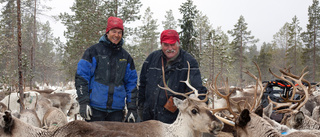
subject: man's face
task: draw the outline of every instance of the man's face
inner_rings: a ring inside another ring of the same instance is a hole
[[[177,43],[177,42],[173,44],[163,43],[161,44],[163,53],[165,54],[168,59],[170,59],[174,57],[178,54],[179,47]]]
[[[117,29],[111,29],[107,34],[108,39],[113,43],[116,44],[118,44],[121,40],[123,33],[122,35],[122,30],[120,29],[115,28]]]

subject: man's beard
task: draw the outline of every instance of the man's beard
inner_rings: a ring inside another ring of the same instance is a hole
[[[166,53],[175,53],[177,51],[173,50],[166,50]]]

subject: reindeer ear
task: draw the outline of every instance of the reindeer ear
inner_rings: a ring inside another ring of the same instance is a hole
[[[249,116],[250,113],[248,109],[244,109],[241,113],[239,117],[236,122],[236,125],[240,127],[245,127],[247,124],[251,119],[250,114]]]
[[[180,109],[178,110],[182,110],[186,108],[188,104],[187,99],[183,100],[179,99],[180,98],[173,97],[173,101],[176,107]]]
[[[269,103],[268,106],[267,106],[263,109],[263,113],[268,117],[270,118],[273,110],[273,104],[271,103]]]
[[[12,133],[11,132],[13,125],[14,122],[13,121],[12,116],[10,112],[11,111],[6,111],[4,117],[3,115],[5,123],[4,132],[8,133]]]
[[[302,111],[299,111],[295,116],[294,121],[295,119],[295,122],[299,124],[299,125],[303,123],[303,121],[305,118],[305,117]]]
[[[255,111],[255,113],[261,117],[262,117],[263,113],[263,106],[261,104]]]

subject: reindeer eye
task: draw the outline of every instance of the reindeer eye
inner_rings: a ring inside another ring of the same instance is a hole
[[[198,112],[198,110],[197,109],[193,109],[190,111],[194,114],[197,114]]]

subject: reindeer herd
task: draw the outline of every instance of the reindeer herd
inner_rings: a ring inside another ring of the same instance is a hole
[[[311,85],[304,77],[308,73],[303,70],[300,75],[291,74],[289,69],[281,69],[278,75],[269,70],[272,75],[277,78],[287,82],[292,86],[292,96],[281,96],[283,102],[276,102],[268,98],[269,105],[263,109],[261,103],[262,97],[267,85],[262,83],[260,68],[255,62],[258,72],[257,76],[248,71],[244,72],[254,79],[256,84],[244,88],[228,86],[228,80],[218,74],[212,82],[207,84],[208,94],[198,94],[198,91],[189,83],[190,75],[184,83],[193,91],[184,94],[172,90],[165,84],[162,88],[186,99],[183,100],[174,97],[174,102],[179,110],[178,118],[171,124],[168,124],[153,120],[136,123],[112,122],[105,121],[93,122],[87,122],[76,118],[79,111],[79,105],[74,94],[61,92],[52,90],[43,91],[25,92],[22,110],[20,110],[20,100],[16,93],[12,93],[0,101],[0,137],[18,137],[22,136],[33,137],[53,137],[76,136],[97,137],[95,136],[110,137],[187,137],[218,136],[261,137],[313,137],[320,136],[320,97],[315,85]],[[283,117],[280,122],[275,121],[270,115],[282,113]],[[293,95],[299,95],[301,99],[294,99]],[[203,100],[199,99],[199,96],[205,96]],[[219,87],[218,83],[224,83]],[[71,120],[67,118],[72,116]]]

